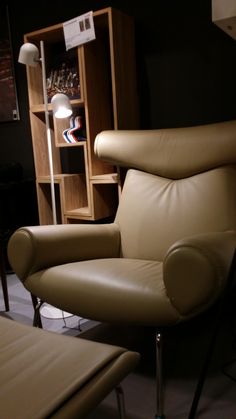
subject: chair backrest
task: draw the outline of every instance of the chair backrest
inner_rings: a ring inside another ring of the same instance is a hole
[[[176,240],[199,233],[219,231],[236,230],[236,121],[225,122],[192,127],[161,130],[123,131],[104,131],[97,136],[95,144],[95,151],[99,157],[110,163],[132,168],[127,173],[115,221],[119,225],[121,233],[121,256],[129,258],[138,258],[150,260],[163,260],[168,249]]]

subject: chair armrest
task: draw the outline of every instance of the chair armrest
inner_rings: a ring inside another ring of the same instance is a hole
[[[167,294],[175,308],[184,316],[194,315],[212,304],[220,295],[226,284],[231,264],[236,247],[236,231],[225,231],[227,232],[208,233],[184,238],[173,244],[166,254],[163,265],[164,282],[166,287]]]
[[[120,234],[117,224],[88,225],[76,224],[66,225],[54,225],[27,227],[20,228],[14,232],[9,241],[8,246],[8,255],[10,264],[18,277],[23,281],[28,275],[43,269],[53,266],[88,259],[111,257],[119,257],[120,245]]]

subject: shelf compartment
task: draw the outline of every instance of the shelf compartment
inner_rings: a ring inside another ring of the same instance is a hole
[[[49,27],[44,30],[37,31],[24,35],[24,41],[33,43],[40,49],[40,40],[44,41],[45,59],[48,95],[49,109],[51,109],[50,99],[54,94],[59,92],[67,94],[74,104],[79,101],[83,101],[84,94],[83,91],[83,83],[81,73],[81,53],[79,48],[66,51],[64,38],[63,25],[62,24]],[[44,106],[42,82],[42,68],[40,64],[35,67],[27,66],[27,78],[30,88],[28,92],[30,108],[33,112],[40,112],[44,110]]]
[[[94,220],[96,220],[109,217],[115,214],[116,209],[118,204],[118,185],[113,183],[99,183],[101,184],[95,183],[96,184],[91,183],[92,194],[91,192],[92,200],[92,204],[93,212],[92,216]]]
[[[73,175],[64,177],[63,187],[64,189],[63,194],[63,198],[61,203],[63,208],[63,211],[65,215],[70,211],[78,210],[79,209],[88,207],[88,201],[87,190],[86,179],[84,174],[79,174],[77,175]]]
[[[46,225],[53,224],[53,214],[52,210],[51,191],[50,182],[39,182],[37,181],[36,183],[38,202],[40,202],[40,205],[38,205],[39,213],[39,220],[41,225]],[[59,183],[58,183],[56,184],[55,185],[55,196],[56,206],[57,222],[62,224],[63,220],[63,219],[60,207],[61,207],[60,202],[60,196]]]
[[[54,178],[55,193],[56,199],[56,208],[61,209],[57,211],[57,215],[58,222],[65,223],[65,216],[69,213],[79,213],[89,215],[89,202],[87,192],[86,179],[84,174],[62,174],[60,175],[55,175]],[[52,212],[50,176],[41,176],[37,181],[37,187],[41,204],[40,221],[41,224],[48,224],[52,223]]]
[[[79,220],[96,221],[110,217],[113,217],[118,203],[118,194],[117,190],[118,186],[115,182],[111,183],[107,183],[108,179],[104,179],[106,183],[100,183],[90,184],[92,205],[91,204],[92,212],[89,206],[82,208],[80,207],[65,213],[65,217],[68,223],[75,223]]]
[[[47,137],[45,121],[45,114],[36,115],[30,112],[30,116],[32,137],[32,141],[34,156],[35,169],[36,177],[49,175],[49,163],[48,152]],[[52,128],[52,118],[50,118],[50,128],[52,143],[53,169],[53,173],[57,174],[61,173],[61,166],[60,155],[59,151],[55,146],[54,136],[54,132]]]
[[[84,109],[79,107],[80,108],[77,107],[73,109],[73,114],[71,117],[65,118],[60,119],[54,118],[55,143],[56,147],[70,147],[77,146],[82,144],[82,145],[87,141],[86,124]],[[68,142],[63,134],[66,130],[72,128],[71,123],[74,124],[77,117],[81,119],[81,127],[78,131],[74,133],[75,137],[77,136],[81,138],[77,142],[73,143],[74,142]],[[72,122],[71,118],[73,118]]]

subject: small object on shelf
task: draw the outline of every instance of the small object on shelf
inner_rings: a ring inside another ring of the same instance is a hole
[[[74,118],[72,117],[70,117],[70,128],[67,128],[65,130],[64,129],[62,133],[64,138],[67,143],[71,143],[71,139],[68,136],[68,132],[71,127],[72,129],[74,125]]]
[[[57,93],[63,93],[67,95],[71,99],[81,98],[80,85],[80,81],[79,72],[77,68],[76,59],[74,55],[67,54],[63,53],[59,54],[56,61],[47,73],[47,91],[48,101],[51,102],[52,97]]]
[[[85,141],[86,139],[87,138],[83,135],[82,126],[83,128],[82,121],[82,116],[76,116],[75,118],[73,117],[70,118],[70,128],[63,130],[63,136],[66,142],[71,143],[75,143],[79,141]]]

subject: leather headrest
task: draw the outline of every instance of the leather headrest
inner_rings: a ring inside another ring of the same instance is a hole
[[[151,130],[122,130],[104,131],[98,134],[95,141],[95,152],[99,158],[111,164],[121,166],[134,168],[164,177],[175,179],[187,177],[219,166],[236,163],[236,120],[189,127]]]

